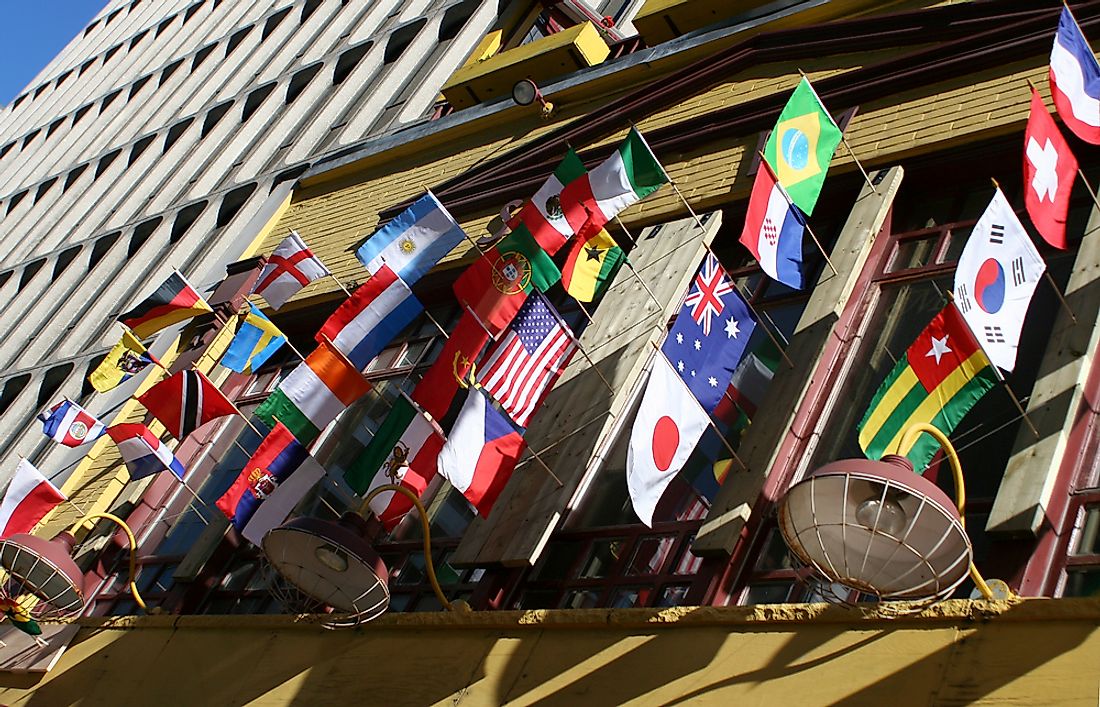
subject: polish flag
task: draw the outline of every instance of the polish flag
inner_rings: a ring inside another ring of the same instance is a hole
[[[0,538],[6,538],[14,534],[29,532],[48,512],[67,499],[63,494],[28,461],[23,458],[18,466],[0,505]]]
[[[1065,228],[1072,187],[1078,167],[1077,161],[1043,102],[1037,90],[1033,88],[1029,118],[1025,132],[1024,145],[1024,169],[1025,203],[1028,214],[1043,238],[1055,248],[1067,249]]]
[[[664,491],[686,462],[709,424],[709,417],[687,386],[662,353],[654,358],[650,377],[632,429],[628,450],[626,471],[628,488],[635,512],[646,525],[652,527],[654,511]]]

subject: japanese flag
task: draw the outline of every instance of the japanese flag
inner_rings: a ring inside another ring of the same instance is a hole
[[[1025,205],[1030,218],[1043,238],[1055,248],[1067,249],[1065,228],[1071,192],[1078,167],[1076,159],[1036,90],[1032,89],[1030,115],[1025,133],[1024,172]]]
[[[658,353],[653,362],[651,373],[631,434],[627,455],[627,484],[635,512],[646,525],[651,527],[654,511],[663,492],[686,462],[709,423],[709,417],[663,354]]]

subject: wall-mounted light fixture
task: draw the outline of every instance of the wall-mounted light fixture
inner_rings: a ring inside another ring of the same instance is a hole
[[[545,99],[535,82],[529,79],[524,79],[519,81],[513,86],[512,94],[513,99],[517,105],[524,106],[530,105],[537,101],[541,106],[541,114],[543,118],[549,118],[554,110],[554,104]]]

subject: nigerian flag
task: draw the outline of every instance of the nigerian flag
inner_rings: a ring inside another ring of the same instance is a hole
[[[792,202],[806,214],[811,214],[818,198],[833,154],[842,137],[841,131],[824,107],[808,80],[803,76],[781,113],[764,149],[764,155],[779,183],[788,194]]]
[[[950,302],[918,336],[878,389],[863,419],[858,425],[860,445],[869,459],[878,459],[888,453],[899,453],[909,458],[919,473],[926,467],[939,447],[939,442],[927,435],[921,435],[910,448],[898,450],[898,445],[907,429],[917,422],[929,423],[948,436],[979,399],[995,385],[997,379],[994,369],[954,304]]]

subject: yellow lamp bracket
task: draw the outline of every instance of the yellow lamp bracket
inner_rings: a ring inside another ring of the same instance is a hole
[[[79,520],[72,528],[73,534],[86,522],[99,519],[103,519],[113,522],[121,528],[128,538],[130,551],[129,558],[129,589],[136,603],[143,611],[147,611],[146,604],[140,594],[136,584],[136,572],[137,548],[136,539],[131,529],[121,518],[109,513],[91,513]]]

